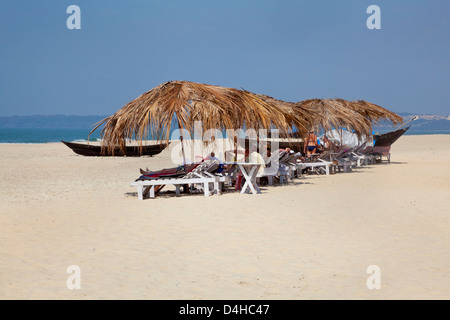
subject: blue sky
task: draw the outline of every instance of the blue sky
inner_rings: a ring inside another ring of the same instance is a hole
[[[106,115],[114,113],[129,101],[163,82],[171,80],[186,80],[245,89],[290,101],[298,101],[310,98],[324,98],[365,99],[397,112],[450,114],[450,0],[370,0],[295,0],[270,1],[264,0],[171,0],[88,1],[76,0],[13,1],[7,0],[0,7],[0,116],[49,114],[84,115]],[[73,3],[81,8],[81,30],[68,30],[66,8]],[[381,30],[368,30],[366,8],[373,3],[381,8]]]

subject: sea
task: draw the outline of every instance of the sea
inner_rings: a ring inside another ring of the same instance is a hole
[[[60,129],[28,128],[0,128],[0,143],[46,143],[61,142],[62,140],[70,142],[83,142],[87,141],[90,130],[88,129],[66,129],[68,128]],[[93,132],[89,139],[89,141],[97,141],[100,137],[100,132]]]
[[[0,143],[21,143],[19,144],[48,143],[61,142],[62,140],[70,142],[87,142],[90,129],[69,129],[65,128],[59,129],[29,128],[0,128]],[[414,130],[408,130],[404,135],[422,135],[445,134],[450,134],[450,130],[430,130],[426,131]],[[100,131],[98,132],[93,132],[89,139],[89,141],[100,141]]]

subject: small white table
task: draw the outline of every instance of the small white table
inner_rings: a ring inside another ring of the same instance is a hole
[[[244,178],[245,182],[241,190],[241,194],[250,192],[254,194],[258,194],[261,193],[258,185],[256,181],[256,177],[259,170],[262,164],[258,163],[235,162],[228,162],[227,165],[237,165]]]

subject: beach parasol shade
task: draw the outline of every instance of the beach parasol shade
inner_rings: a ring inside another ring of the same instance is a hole
[[[305,131],[307,132],[314,125],[315,121],[315,115],[308,110],[301,108],[297,108],[295,103],[282,100],[274,98],[270,96],[263,94],[256,94],[256,96],[266,102],[277,106],[281,109],[286,113],[291,114],[297,118],[304,126],[304,128],[298,128],[300,132]]]
[[[369,101],[361,100],[349,101],[341,99],[336,99],[336,101],[340,102],[348,108],[360,114],[371,121],[372,123],[376,124],[382,121],[390,122],[394,125],[402,124],[403,118],[397,114],[382,107],[373,103],[367,102]]]
[[[311,129],[315,127],[321,127],[326,131],[339,128],[345,128],[352,131],[360,137],[370,135],[372,126],[371,121],[359,113],[345,106],[342,102],[335,99],[309,99],[295,103],[294,105],[298,112],[309,113],[312,124]]]
[[[186,81],[171,81],[162,84],[143,94],[134,100],[128,103],[114,114],[98,122],[92,132],[104,124],[101,134],[104,147],[110,151],[117,147],[125,149],[127,139],[137,139],[142,147],[142,140],[148,137],[149,133],[159,141],[169,141],[171,128],[175,122],[180,129],[186,129],[193,135],[195,121],[201,121],[203,130],[214,129],[222,130],[227,129],[251,128],[255,130],[277,128],[283,133],[290,132],[293,126],[305,128],[305,125],[299,117],[273,104],[266,102],[248,91]]]

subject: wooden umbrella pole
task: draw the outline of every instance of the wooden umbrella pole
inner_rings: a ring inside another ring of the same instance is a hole
[[[238,144],[238,140],[236,135],[235,135],[233,139],[235,147],[235,156],[234,161],[237,162],[237,158]],[[234,133],[236,134],[236,132]]]
[[[180,139],[182,148],[183,164],[184,165],[186,165],[185,151],[184,150],[183,137],[182,130],[183,128],[180,121],[177,115],[178,126],[179,124],[180,135]]]

